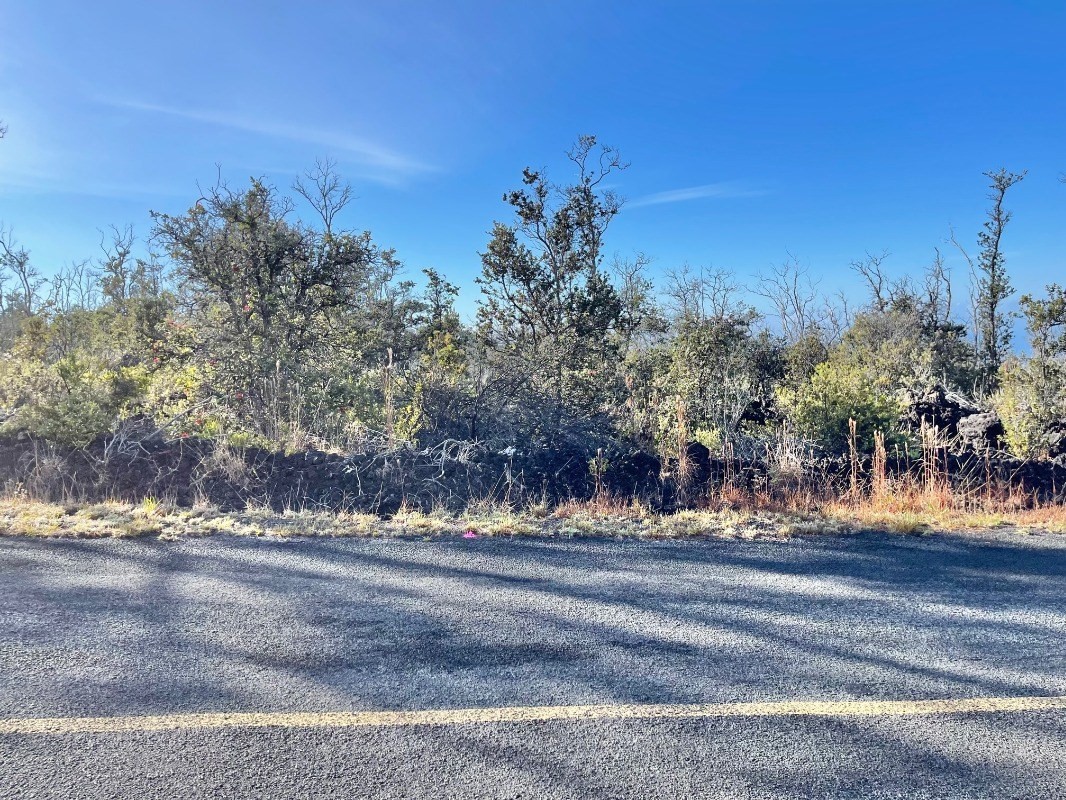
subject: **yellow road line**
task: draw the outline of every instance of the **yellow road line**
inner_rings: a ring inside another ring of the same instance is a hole
[[[655,719],[808,716],[864,717],[869,716],[910,716],[1037,711],[1066,709],[1066,696],[973,698],[906,701],[790,701],[711,704],[544,706],[403,711],[235,713],[195,713],[146,716],[0,719],[0,734],[115,733],[193,729],[250,728],[340,728],[426,726],[514,723],[570,720]]]

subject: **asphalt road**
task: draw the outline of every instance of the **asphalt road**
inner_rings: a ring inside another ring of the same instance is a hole
[[[216,538],[175,542],[0,539],[0,721],[44,717],[115,717],[203,712],[324,712],[636,704],[935,699],[1066,695],[1066,536],[1003,534],[980,537],[902,537],[873,535],[774,542],[678,542],[499,540],[263,540]],[[360,727],[203,728],[89,733],[0,733],[0,798],[387,797],[1066,798],[1066,710],[907,716],[752,716],[688,719],[597,719]]]

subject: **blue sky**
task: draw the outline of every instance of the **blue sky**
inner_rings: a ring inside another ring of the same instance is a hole
[[[660,270],[686,263],[735,270],[742,281],[794,253],[829,290],[855,291],[847,264],[867,251],[891,251],[888,267],[899,274],[925,265],[953,226],[966,242],[974,241],[986,204],[984,171],[1001,167],[1030,173],[1010,198],[1015,215],[1006,246],[1009,268],[1022,292],[1066,276],[1066,134],[1066,2],[818,2],[500,2],[220,3],[16,2],[0,0],[0,114],[11,130],[0,146],[0,216],[45,270],[95,254],[101,228],[130,222],[145,237],[149,210],[182,212],[217,171],[236,184],[256,174],[284,188],[320,155],[336,158],[358,197],[345,221],[395,248],[411,273],[432,265],[463,285],[469,298],[492,220],[507,217],[500,195],[517,184],[523,166],[543,166],[565,179],[562,154],[578,134],[591,133],[618,147],[632,165],[615,183],[628,202],[607,244],[622,256],[643,250]]]

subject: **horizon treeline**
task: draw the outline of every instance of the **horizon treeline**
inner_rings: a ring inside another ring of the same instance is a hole
[[[609,176],[627,167],[618,152],[586,135],[568,153],[571,171],[561,183],[533,168],[523,171],[482,251],[475,321],[466,324],[455,309],[458,288],[433,268],[414,283],[387,244],[337,223],[353,194],[330,162],[321,162],[286,194],[257,179],[238,189],[216,184],[182,214],[153,213],[148,256],[138,258],[132,228],[113,228],[98,257],[45,277],[6,228],[0,236],[0,432],[27,433],[64,446],[82,447],[136,419],[169,437],[205,437],[236,447],[349,452],[466,442],[533,461],[585,458],[594,478],[615,454],[642,451],[679,464],[694,441],[717,453],[782,453],[810,459],[872,449],[882,434],[891,447],[912,447],[915,433],[905,420],[908,403],[936,392],[956,393],[1000,418],[1010,453],[1025,460],[1055,456],[1055,431],[1066,430],[1066,292],[1056,284],[1008,309],[1013,290],[1002,244],[1009,235],[1009,192],[1026,174],[989,171],[989,208],[983,228],[957,244],[971,267],[965,283],[954,281],[937,249],[923,272],[892,280],[883,269],[884,256],[868,255],[853,265],[869,289],[860,307],[851,309],[820,295],[801,264],[792,258],[744,289],[728,271],[682,268],[653,283],[645,256],[607,259],[610,226],[623,204],[607,187]],[[1011,339],[1016,312],[1023,317],[1031,352],[1019,356]],[[306,219],[296,214],[296,200],[312,211]]]

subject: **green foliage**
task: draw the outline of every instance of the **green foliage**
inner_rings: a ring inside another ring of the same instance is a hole
[[[1066,290],[1055,283],[1046,287],[1047,299],[1037,299],[1030,295],[1023,296],[1020,302],[1030,340],[1034,359],[1042,363],[1049,363],[1054,360],[1066,357]]]
[[[661,450],[668,452],[676,448],[677,437],[693,438],[715,451],[727,441],[735,442],[745,414],[754,404],[767,405],[773,400],[773,383],[782,376],[784,369],[781,344],[768,334],[755,332],[753,326],[757,319],[753,312],[746,310],[710,318],[683,318],[675,322],[672,336],[665,345],[661,370],[655,379],[659,397],[675,396],[674,402],[659,402],[657,439]]]
[[[419,365],[410,395],[410,404],[403,410],[401,427],[404,437],[413,440],[419,432],[424,431],[430,434],[447,435],[458,432],[462,428],[464,419],[473,400],[473,394],[468,380],[469,368],[467,352],[459,333],[446,330],[436,330],[428,338],[420,357]]]
[[[607,187],[624,165],[617,152],[583,136],[568,154],[575,171],[569,183],[555,184],[540,170],[525,169],[520,187],[504,196],[510,218],[495,224],[482,257],[476,323],[465,324],[455,307],[459,289],[434,269],[425,269],[422,291],[404,277],[397,255],[365,233],[341,224],[351,192],[325,163],[289,196],[256,179],[240,191],[217,185],[183,214],[153,214],[152,251],[137,257],[132,231],[115,229],[100,258],[45,277],[7,233],[0,237],[0,426],[82,447],[129,417],[153,421],[166,437],[209,437],[224,447],[390,453],[410,447],[467,453],[454,442],[478,442],[542,485],[559,479],[602,488],[610,465],[625,471],[622,453],[640,449],[676,460],[694,440],[713,450],[765,455],[776,432],[796,433],[834,455],[848,451],[849,420],[856,420],[859,449],[870,450],[875,430],[898,439],[899,392],[937,386],[980,393],[998,378],[1002,388],[993,397],[1014,452],[1029,457],[1048,454],[1048,431],[1066,418],[1066,292],[1053,285],[1044,299],[1022,298],[1033,356],[1003,361],[1010,335],[1004,303],[1012,292],[999,241],[1010,218],[1002,199],[1020,175],[992,173],[994,203],[971,265],[978,276],[978,321],[973,342],[952,313],[950,279],[940,256],[920,279],[887,280],[877,256],[855,265],[872,290],[869,303],[853,315],[821,299],[795,259],[750,290],[768,302],[777,320],[768,322],[743,299],[729,272],[672,272],[661,295],[645,275],[646,257],[605,263],[607,234],[623,203]],[[310,221],[296,213],[300,199],[311,205]]]
[[[716,428],[709,429],[703,428],[695,428],[692,432],[692,440],[706,447],[712,452],[717,452],[722,447],[724,440],[721,431]]]
[[[1022,458],[1032,458],[1040,455],[1043,434],[1048,422],[1056,415],[1056,410],[1047,400],[1039,385],[1039,381],[1030,364],[1019,360],[1009,360],[1002,365],[999,372],[999,388],[990,398],[993,407],[1004,426],[1007,445],[1013,454]]]
[[[1049,285],[1046,300],[1027,295],[1020,299],[1033,353],[1029,359],[1010,359],[999,370],[999,389],[992,397],[992,403],[1005,427],[1008,445],[1014,454],[1023,458],[1043,457],[1047,454],[1047,432],[1052,425],[1066,420],[1066,290],[1057,285]]]
[[[827,361],[817,367],[808,383],[796,391],[779,390],[779,400],[788,412],[798,432],[816,442],[828,452],[838,454],[848,451],[849,420],[855,419],[857,444],[861,451],[873,450],[873,433],[884,430],[889,441],[899,436],[895,433],[901,409],[898,401],[870,382],[862,371],[837,361]]]
[[[901,388],[916,388],[939,384],[954,388],[972,386],[975,375],[971,347],[962,337],[962,326],[927,323],[914,307],[894,306],[881,311],[858,313],[831,358],[865,375],[868,380],[882,391],[891,392]]]
[[[867,255],[865,260],[853,262],[852,266],[865,280],[870,291],[869,304],[854,317],[834,351],[833,358],[863,372],[868,379],[887,391],[902,389],[923,391],[937,385],[954,390],[970,390],[979,382],[980,371],[972,344],[966,340],[964,327],[952,318],[952,284],[942,256],[937,249],[935,257],[917,283],[910,275],[893,280],[882,269],[887,253],[880,256]]]
[[[244,428],[279,444],[298,448],[311,436],[342,440],[360,429],[375,428],[392,436],[386,405],[391,404],[396,372],[404,370],[417,349],[416,317],[422,307],[410,296],[411,283],[395,281],[400,266],[391,251],[375,246],[369,234],[334,230],[333,218],[349,197],[328,172],[314,177],[323,182],[315,204],[325,224],[320,229],[291,218],[292,202],[258,180],[242,193],[217,186],[184,215],[155,214],[154,238],[166,247],[179,283],[190,336],[184,362],[198,364],[211,379],[200,382],[195,401],[213,407],[236,428]]]
[[[494,406],[492,417],[506,412],[522,416],[536,439],[557,437],[567,416],[587,416],[601,408],[616,388],[617,367],[627,319],[622,295],[602,269],[603,236],[622,205],[612,193],[599,188],[612,172],[625,168],[614,149],[598,147],[594,137],[582,137],[569,155],[579,172],[575,182],[567,186],[553,186],[542,173],[528,169],[523,174],[523,187],[504,196],[516,216],[514,224],[497,223],[482,259],[483,270],[479,281],[485,299],[480,308],[478,334],[484,353],[498,370],[485,399]],[[529,414],[534,408],[543,413]]]
[[[977,260],[976,332],[980,348],[979,353],[988,382],[994,384],[997,371],[1008,354],[1011,340],[1010,312],[1004,309],[1004,303],[1014,292],[1005,265],[1002,241],[1005,229],[1011,218],[1011,213],[1004,208],[1006,192],[1025,177],[1025,172],[1018,174],[1001,169],[984,175],[991,180],[989,198],[992,202],[988,217],[978,237],[979,254]]]
[[[115,367],[80,352],[65,356],[52,364],[44,364],[10,356],[0,361],[0,408],[7,412],[5,427],[10,430],[24,430],[61,444],[82,446],[111,429],[116,421],[137,406],[147,387],[147,374],[143,367]]]
[[[796,340],[788,345],[784,352],[785,371],[784,384],[794,389],[809,381],[816,367],[828,357],[830,352],[824,336],[821,331],[816,330],[807,332]]]

